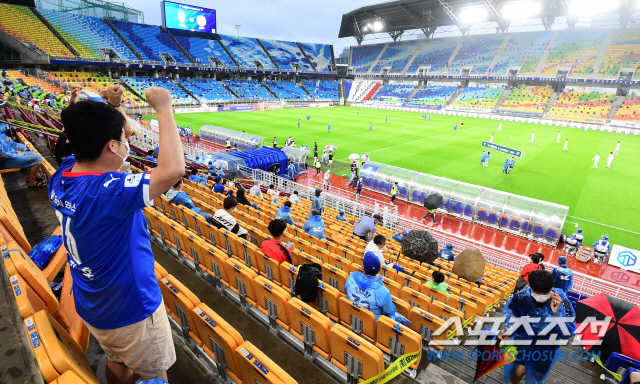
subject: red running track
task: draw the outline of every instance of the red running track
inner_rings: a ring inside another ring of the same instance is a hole
[[[447,215],[436,213],[437,224],[433,224],[431,218],[425,221],[421,220],[426,213],[426,208],[397,199],[394,204],[398,207],[398,215],[411,220],[420,222],[428,226],[473,240],[524,256],[537,252],[541,252],[546,256],[544,261],[557,265],[557,259],[565,254],[562,251],[562,245],[556,248],[490,228]],[[568,257],[568,265],[572,270],[605,280],[615,284],[635,289],[640,289],[640,275],[636,273],[622,270],[612,266],[578,262],[574,257]],[[315,176],[315,171],[310,169],[309,174],[297,176],[297,182],[306,185],[308,177],[321,183],[325,172],[321,172],[319,176]],[[331,185],[343,189],[348,189],[346,178],[331,174]],[[362,195],[384,201],[389,201],[390,197],[379,193],[362,189]]]

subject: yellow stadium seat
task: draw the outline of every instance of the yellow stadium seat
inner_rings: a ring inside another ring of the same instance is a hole
[[[382,351],[366,340],[341,325],[336,324],[330,329],[331,351],[331,362],[347,374],[348,382],[353,383],[360,381],[369,379],[376,376],[384,371],[384,363]]]
[[[235,349],[236,355],[240,369],[243,373],[244,383],[250,383],[279,384],[295,384],[296,382],[281,368],[248,341],[246,341]]]
[[[268,317],[270,327],[275,330],[277,324],[289,332],[289,319],[287,306],[286,304],[291,296],[286,290],[268,280],[265,277],[259,276],[254,279],[254,285],[256,296],[257,307],[262,313]]]
[[[293,298],[287,302],[288,312],[290,317],[291,333],[304,344],[304,348],[305,356],[311,357],[314,351],[329,361],[331,352],[329,331],[332,326],[331,321],[321,313],[307,304],[297,298]]]
[[[376,341],[376,316],[370,311],[360,307],[343,296],[339,300],[340,323],[355,333],[361,336],[372,343]]]
[[[377,323],[377,331],[378,335],[376,345],[377,347],[390,356],[392,362],[405,354],[422,351],[422,339],[421,335],[407,327],[385,316],[381,316]],[[409,368],[416,370],[420,361],[419,357]]]

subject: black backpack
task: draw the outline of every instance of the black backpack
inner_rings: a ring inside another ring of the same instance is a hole
[[[315,263],[301,265],[299,268],[297,277],[294,289],[295,295],[299,296],[302,301],[306,303],[316,302],[317,297],[319,282],[322,279],[321,266]]]

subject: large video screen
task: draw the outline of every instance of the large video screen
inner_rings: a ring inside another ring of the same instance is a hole
[[[168,29],[173,29],[205,33],[216,33],[216,10],[167,1],[162,1],[162,5],[163,26]]]

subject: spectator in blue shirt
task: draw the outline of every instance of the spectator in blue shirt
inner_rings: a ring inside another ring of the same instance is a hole
[[[455,258],[455,254],[453,250],[453,246],[450,242],[445,247],[440,250],[439,254],[439,258],[440,258],[453,262]]]
[[[317,210],[320,214],[322,214],[324,210],[323,209],[322,200],[320,195],[322,191],[322,189],[320,188],[316,188],[315,192],[315,196],[312,201],[312,204],[309,215],[309,218],[311,218],[313,214],[312,215],[313,210]]]
[[[189,176],[189,180],[196,183],[200,184],[206,187],[208,187],[207,183],[207,179],[198,175],[198,171],[194,168],[192,168],[191,171],[191,175]]]
[[[218,193],[223,193],[225,192],[225,188],[221,183],[222,179],[220,176],[216,176],[214,180],[215,182],[213,189],[213,192]]]
[[[76,311],[92,334],[98,341],[108,356],[106,374],[113,382],[132,383],[136,372],[144,382],[157,378],[167,379],[166,371],[176,360],[171,330],[154,270],[154,258],[143,212],[144,208],[153,204],[153,200],[172,187],[184,174],[184,157],[173,114],[171,94],[166,90],[153,87],[146,90],[145,99],[156,110],[162,149],[158,166],[147,172],[131,174],[117,172],[128,156],[128,140],[133,131],[121,106],[124,90],[121,85],[111,85],[101,93],[108,103],[88,100],[73,103],[61,113],[66,135],[73,150],[73,155],[66,158],[50,180],[48,195],[59,221],[73,279],[73,291]]]
[[[382,221],[382,217],[376,214],[372,217],[365,216],[360,219],[355,225],[353,230],[353,234],[358,237],[365,241],[371,241],[377,233],[376,225]]]
[[[308,234],[317,238],[321,240],[325,240],[326,238],[324,230],[325,230],[325,226],[319,211],[314,209],[310,213],[310,217],[304,224],[302,229]]]
[[[336,220],[346,222],[348,221],[344,215],[345,215],[345,211],[344,210],[340,210],[338,215],[336,216]]]
[[[208,164],[208,171],[209,175],[215,176],[216,174],[216,168],[212,161],[209,161]]]
[[[157,163],[157,161],[155,157],[153,156],[154,152],[153,150],[148,150],[150,151],[147,151],[146,159],[149,161],[156,163]]]
[[[275,217],[277,219],[283,219],[287,224],[292,225],[299,225],[299,223],[295,223],[290,213],[290,212],[292,208],[292,204],[290,201],[286,201],[276,212]]]
[[[292,178],[296,177],[295,176],[295,169],[296,169],[294,164],[292,163],[294,162],[289,161],[289,164],[287,168],[288,176]]]
[[[404,231],[401,233],[397,233],[392,235],[392,238],[399,243],[402,243],[403,238],[408,234],[408,231]]]
[[[181,178],[172,188],[168,190],[166,194],[167,200],[170,203],[176,204],[178,206],[183,206],[189,209],[195,213],[199,215],[204,217],[208,221],[210,221],[211,215],[206,213],[200,208],[196,207],[190,197],[182,191],[183,184],[183,180]]]

